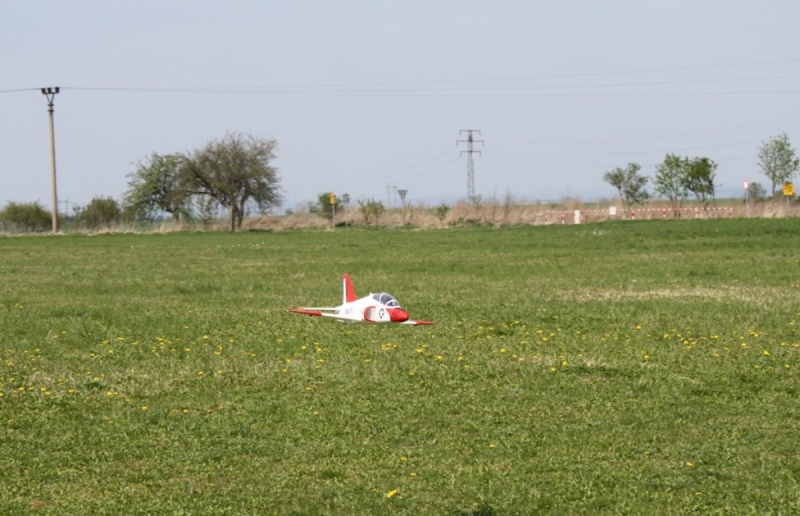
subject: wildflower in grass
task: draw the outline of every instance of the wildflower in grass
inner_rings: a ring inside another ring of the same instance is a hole
[[[490,449],[492,449],[496,447],[497,446],[493,443],[490,443],[489,446]]]
[[[551,367],[550,370],[552,372],[556,372],[557,370],[557,368],[555,367]]]
[[[770,356],[770,354],[768,350],[765,350],[762,352],[764,356]]]
[[[692,462],[687,462],[685,463],[686,467],[692,467],[694,466]]]
[[[148,410],[148,407],[147,406],[143,406],[142,405],[141,410],[146,411]]]
[[[182,412],[185,414],[188,414],[189,413],[189,409],[184,408]]]
[[[386,493],[386,498],[389,499],[390,499],[397,495],[399,491],[396,489],[394,489]]]
[[[410,477],[415,477],[418,475],[414,472],[411,472],[410,475]]]

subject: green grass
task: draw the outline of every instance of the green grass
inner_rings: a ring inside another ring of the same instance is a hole
[[[800,510],[800,400],[798,394],[800,295],[799,221],[725,219],[492,229],[417,231],[363,229],[266,233],[0,237],[0,506],[3,514],[645,514],[797,514]],[[414,317],[436,321],[429,327],[345,325],[284,312],[289,306],[338,304],[343,272],[351,273],[358,293],[390,291]]]

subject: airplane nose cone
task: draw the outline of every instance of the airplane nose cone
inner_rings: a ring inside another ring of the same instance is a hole
[[[410,318],[408,312],[403,309],[397,308],[389,309],[390,321],[400,323],[406,321]]]

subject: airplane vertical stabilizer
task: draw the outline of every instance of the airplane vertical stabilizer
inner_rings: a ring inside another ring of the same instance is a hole
[[[343,279],[343,304],[354,301],[357,299],[349,274],[344,274]]]

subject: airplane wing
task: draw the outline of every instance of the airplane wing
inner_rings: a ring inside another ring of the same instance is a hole
[[[406,321],[398,324],[413,325],[431,325],[435,324],[431,321],[417,320],[408,320]]]
[[[332,314],[325,314],[322,312],[335,310],[338,308],[332,307],[304,307],[300,308],[289,309],[286,311],[293,313],[303,314],[313,316],[334,315]]]

